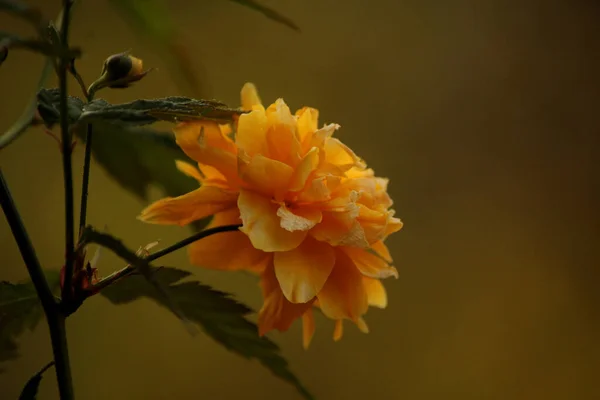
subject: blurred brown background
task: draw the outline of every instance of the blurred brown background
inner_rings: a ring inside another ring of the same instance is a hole
[[[304,29],[300,35],[230,1],[172,1],[173,13],[191,47],[200,78],[210,83],[210,95],[237,107],[242,83],[255,81],[265,103],[283,96],[294,110],[306,104],[321,109],[322,122],[340,122],[340,136],[381,175],[391,177],[390,192],[406,228],[388,240],[402,277],[387,281],[390,307],[366,315],[372,332],[365,336],[349,325],[342,342],[332,343],[333,323],[319,317],[316,337],[308,352],[301,348],[300,323],[285,334],[273,334],[298,375],[320,399],[600,399],[600,308],[598,240],[600,235],[598,208],[600,171],[597,167],[600,126],[600,7],[596,1],[506,1],[500,0],[422,1],[262,0],[293,19]],[[67,323],[76,394],[81,399],[297,399],[299,395],[256,363],[240,359],[203,336],[191,338],[169,313],[147,300],[117,308],[100,298],[93,298]],[[0,164],[44,264],[59,267],[63,253],[63,195],[60,156],[55,143],[39,130],[33,129],[0,155]],[[86,50],[78,70],[91,83],[107,55],[128,49],[159,70],[127,91],[103,91],[100,96],[114,102],[182,93],[149,42],[136,35],[107,1],[85,1],[76,12],[71,41]],[[159,238],[167,245],[189,234],[184,228],[145,225],[134,218],[145,205],[116,186],[98,166],[92,168],[89,221],[119,236],[132,248]],[[6,129],[21,112],[34,87],[41,65],[40,58],[15,50],[0,69],[0,130]],[[25,381],[52,357],[46,325],[42,322],[35,332],[21,337],[22,355],[0,378],[1,398],[14,399]],[[200,280],[230,292],[257,309],[260,305],[259,290],[250,276],[193,269]],[[1,279],[18,280],[27,275],[5,220],[0,221]],[[48,374],[42,383],[40,399],[57,398],[54,374]],[[124,264],[105,252],[99,267],[106,274]],[[0,30],[26,32],[23,25],[1,14]],[[171,265],[191,269],[182,250],[164,261]],[[58,13],[58,1],[36,0],[51,17]],[[77,172],[82,167],[83,147],[78,147],[73,160]]]

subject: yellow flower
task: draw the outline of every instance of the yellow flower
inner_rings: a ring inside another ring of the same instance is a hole
[[[314,332],[313,307],[319,307],[326,316],[336,321],[334,340],[342,336],[342,320],[347,319],[356,323],[363,332],[368,330],[363,318],[369,306],[384,308],[387,304],[386,293],[380,279],[398,275],[384,241],[390,234],[401,229],[402,223],[390,209],[392,202],[387,193],[387,179],[377,177],[351,149],[332,136],[339,126],[331,123],[318,129],[318,110],[306,106],[293,114],[281,98],[265,109],[253,85],[247,83],[241,91],[242,108],[249,112],[240,116],[234,127],[208,122],[181,123],[174,130],[177,143],[189,157],[198,162],[197,167],[183,162],[176,162],[181,171],[198,180],[201,186],[194,191],[179,197],[162,199],[146,208],[139,218],[150,223],[183,225],[214,214],[211,226],[243,223],[240,230],[211,236],[191,245],[189,249],[191,261],[194,265],[223,270],[248,270],[259,274],[264,303],[259,315],[260,335],[274,329],[286,331],[297,318],[303,318],[305,348],[309,345]]]

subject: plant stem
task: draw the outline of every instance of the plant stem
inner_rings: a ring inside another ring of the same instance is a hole
[[[207,229],[196,233],[195,234],[176,243],[162,250],[152,254],[145,258],[146,262],[150,262],[158,259],[182,248],[196,241],[217,233],[237,231],[242,225],[226,225]],[[136,267],[132,265],[128,265],[125,267],[104,278],[94,285],[91,290],[87,291],[85,297],[89,297],[123,278],[136,272]]]
[[[65,328],[65,319],[61,313],[48,284],[38,259],[3,176],[0,169],[0,203],[17,244],[44,310],[50,333],[61,400],[73,400],[72,382]]]
[[[193,235],[178,242],[162,250],[152,254],[145,259],[150,262],[158,259],[182,248],[194,242],[214,234],[219,233],[237,231],[242,225],[223,225],[225,226],[220,226],[203,230],[194,234]]]
[[[86,224],[87,209],[88,197],[88,192],[90,172],[91,162],[92,140],[92,125],[91,123],[87,125],[84,161],[83,174],[82,187],[81,198],[80,211],[79,232],[80,236]]]
[[[71,154],[72,150],[72,136],[69,125],[67,100],[68,98],[67,77],[68,67],[71,60],[61,57],[59,64],[58,74],[60,94],[60,102],[59,106],[60,116],[61,135],[65,202],[65,244],[66,248],[65,263],[65,275],[62,296],[63,301],[69,303],[72,299],[72,289],[71,291],[74,263],[74,215],[73,192],[73,183],[72,160]],[[60,31],[62,46],[68,49],[68,39],[69,29],[71,0],[63,0],[63,11],[61,29]]]

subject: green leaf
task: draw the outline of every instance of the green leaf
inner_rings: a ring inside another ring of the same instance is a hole
[[[43,310],[32,281],[21,282],[16,284],[4,281],[0,282],[0,362],[5,362],[15,359],[19,356],[17,339],[24,331],[28,329],[32,331],[43,317]],[[53,292],[58,289],[60,284],[58,271],[46,271],[46,277]],[[4,372],[1,367],[0,372]]]
[[[231,121],[235,117],[246,112],[242,110],[229,108],[223,103],[212,100],[199,100],[175,96],[166,98],[137,100],[133,102],[113,105],[101,99],[95,100],[84,106],[83,111],[79,118],[78,123],[87,123],[97,121],[107,121],[137,126],[147,125],[160,121],[176,122],[200,120],[211,120],[223,123]]]
[[[247,359],[256,359],[278,377],[295,386],[300,393],[307,399],[312,399],[313,397],[290,370],[287,361],[280,355],[280,351],[277,345],[265,337],[259,337],[257,326],[244,317],[252,311],[248,307],[234,300],[229,294],[213,289],[196,281],[179,282],[182,278],[190,277],[190,272],[168,267],[163,267],[153,270],[154,279],[160,282],[167,291],[170,297],[188,320],[197,323],[205,333],[228,349]],[[161,299],[143,277],[133,275],[119,281],[103,290],[101,294],[114,304],[126,304],[143,297],[151,299],[161,306],[168,307]]]
[[[35,400],[37,397],[38,389],[44,374],[48,369],[54,365],[54,360],[45,366],[40,371],[30,378],[24,387],[19,397],[19,400]]]
[[[154,121],[157,117],[146,113],[144,109],[150,101],[156,113],[168,113],[170,109],[164,104],[173,104],[180,109],[188,112],[201,104],[206,105],[204,112],[209,116],[225,120],[238,111],[229,112],[225,109],[216,108],[215,104],[221,103],[200,101],[184,98],[170,98],[169,102],[161,100],[153,101],[140,100],[136,102],[113,106],[102,100],[97,100],[86,106],[80,98],[68,97],[69,120],[71,124],[79,123],[75,133],[80,140],[85,141],[86,135],[85,123],[81,123],[81,118],[84,113],[84,108],[88,110],[93,129],[92,153],[96,162],[123,188],[147,203],[149,186],[153,185],[161,189],[168,196],[178,196],[198,188],[198,182],[182,173],[176,168],[175,160],[194,162],[176,145],[173,133],[160,131],[147,127],[134,127],[132,121],[136,120],[138,124]],[[41,89],[38,95],[38,111],[47,126],[51,127],[59,122],[58,93],[57,89]],[[206,225],[208,219],[192,223],[192,228],[199,230]],[[130,124],[116,122],[107,115],[123,117]],[[162,118],[171,118],[163,115]],[[102,114],[105,109],[107,114]]]
[[[242,5],[252,9],[262,14],[268,18],[272,20],[287,26],[288,27],[299,32],[300,30],[299,26],[294,23],[291,19],[268,7],[261,4],[254,0],[229,0]]]
[[[225,104],[214,100],[197,100],[186,97],[174,96],[165,98],[136,100],[129,103],[111,104],[102,99],[96,99],[85,105],[81,99],[74,97],[68,97],[68,111],[70,123],[85,124],[99,121],[122,125],[137,126],[148,125],[160,121],[176,122],[187,121],[210,120],[223,123],[232,121],[236,117],[246,112],[242,110],[230,108]],[[47,126],[51,127],[59,121],[60,115],[58,110],[59,98],[59,89],[42,89],[38,94],[38,110]]]
[[[180,148],[176,145],[172,134],[149,129],[131,128],[105,123],[93,123],[93,130],[92,153],[94,158],[121,187],[131,192],[144,201],[148,201],[148,189],[150,185],[155,185],[164,191],[167,196],[178,196],[198,188],[197,181],[183,174],[176,168],[175,160],[191,161]],[[85,135],[81,130],[77,130],[78,137],[85,141]]]

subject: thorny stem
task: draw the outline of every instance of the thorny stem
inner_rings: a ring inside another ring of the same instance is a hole
[[[162,250],[152,254],[145,258],[146,262],[151,262],[178,250],[194,242],[214,234],[228,232],[237,231],[242,225],[226,225],[207,229],[199,232],[178,242]],[[132,265],[128,265],[122,269],[115,272],[96,283],[90,290],[86,292],[85,297],[89,297],[98,292],[111,285],[119,280],[136,272],[136,267]]]
[[[87,209],[89,180],[91,163],[92,141],[92,124],[88,124],[87,127],[85,145],[85,150],[82,185],[81,199],[79,229],[79,234],[80,236],[86,224]],[[80,75],[75,70],[73,66],[73,69],[88,102],[92,101],[94,94],[87,91]]]
[[[0,203],[26,266],[44,310],[51,338],[54,359],[61,400],[73,400],[72,380],[71,375],[65,329],[65,318],[61,313],[59,307],[53,296],[33,247],[0,169]]]
[[[67,74],[70,60],[62,56],[59,63],[58,75],[60,94],[60,101],[59,105],[62,146],[62,153],[64,184],[65,202],[65,239],[66,251],[64,283],[62,293],[63,301],[69,303],[72,299],[72,293],[71,289],[72,283],[74,263],[74,213],[73,192],[72,149],[72,136],[69,127],[67,97],[68,97],[67,84]],[[69,29],[71,0],[63,0],[63,8],[62,25],[60,30],[61,38],[61,43],[64,47],[68,47],[68,39]]]
[[[85,144],[85,150],[83,172],[82,188],[81,197],[80,211],[79,232],[80,236],[86,224],[87,209],[88,197],[88,192],[90,172],[91,161],[92,139],[92,124],[88,124],[87,128]]]
[[[72,285],[75,254],[74,253],[74,211],[73,194],[72,147],[72,137],[69,127],[67,100],[68,96],[67,77],[68,67],[71,60],[64,56],[59,59],[58,75],[60,94],[60,102],[59,106],[62,141],[62,153],[65,200],[65,244],[66,248],[64,281],[63,286],[61,303],[70,304],[73,296]],[[68,352],[65,324],[65,315],[56,310],[56,326],[54,335],[50,329],[56,367],[59,390],[61,400],[73,400],[74,396]],[[71,18],[71,8],[74,0],[63,0],[63,10],[60,33],[62,46],[68,48],[69,27]]]

